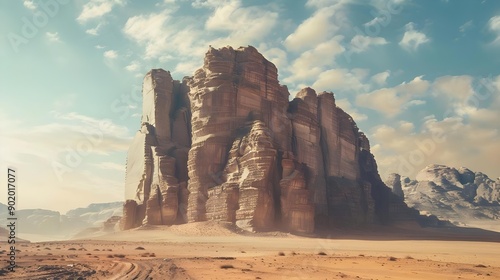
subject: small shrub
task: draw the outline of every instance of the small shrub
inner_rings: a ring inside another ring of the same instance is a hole
[[[234,268],[234,266],[230,264],[223,264],[225,265],[221,265],[220,268],[223,269],[230,269]]]

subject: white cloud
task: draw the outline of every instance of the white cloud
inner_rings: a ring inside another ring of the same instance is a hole
[[[312,86],[314,88],[319,92],[323,91],[344,92],[357,92],[364,91],[368,90],[368,85],[364,83],[364,81],[368,74],[368,69],[350,69],[339,68],[325,71],[319,74],[316,80]]]
[[[196,8],[214,8],[220,6],[226,5],[228,3],[232,1],[233,0],[195,0],[192,4],[193,7]]]
[[[494,43],[495,45],[500,44],[500,15],[498,16],[493,16],[488,22],[488,28],[494,33],[495,33],[496,38],[492,41],[493,45]]]
[[[91,0],[83,5],[83,10],[77,18],[77,22],[84,23],[91,19],[100,18],[105,15],[111,12],[115,5],[123,5],[123,0]]]
[[[358,109],[353,107],[349,100],[345,99],[337,99],[336,101],[335,99],[336,106],[340,108],[350,115],[355,121],[356,122],[360,122],[367,119],[366,115],[359,112]]]
[[[99,23],[95,28],[87,29],[85,32],[90,35],[97,36],[99,33],[98,34],[100,27],[101,29],[102,23]]]
[[[308,1],[307,5],[318,8],[313,15],[305,20],[285,39],[284,43],[287,49],[291,51],[297,52],[310,49],[334,36],[339,29],[347,23],[347,18],[344,11],[344,7],[351,1],[342,0],[332,1],[315,0],[317,1]]]
[[[158,13],[154,13],[147,15],[141,15],[132,17],[128,19],[122,31],[129,37],[135,40],[136,42],[145,46],[145,54],[146,58],[159,58],[165,53],[166,53],[170,46],[168,38],[175,34],[175,28],[167,28],[167,23],[169,23],[170,17],[168,9]]]
[[[377,84],[377,85],[382,86],[386,84],[387,79],[390,75],[390,71],[385,71],[376,74],[372,76],[371,80]]]
[[[364,23],[364,26],[369,27],[378,25],[383,23],[385,19],[382,17],[376,17],[374,18],[368,22]]]
[[[129,130],[108,120],[98,119],[76,113],[62,114],[53,113],[53,122],[39,125],[32,125],[8,118],[0,113],[0,140],[2,144],[0,148],[0,167],[9,164],[13,165],[24,174],[23,181],[23,188],[19,188],[19,197],[23,197],[18,206],[22,208],[41,208],[59,210],[65,210],[93,202],[102,202],[123,199],[122,191],[123,187],[124,170],[102,173],[95,172],[96,168],[90,167],[91,163],[99,163],[103,157],[107,158],[114,157],[118,153],[124,153],[128,148],[131,139]]]
[[[373,37],[361,35],[357,35],[352,38],[350,43],[352,51],[356,53],[358,53],[366,51],[371,46],[384,45],[388,43],[384,38],[380,37]]]
[[[474,21],[470,20],[468,21],[459,27],[459,31],[462,33],[464,33],[473,26],[473,22]]]
[[[272,10],[276,8],[272,5],[260,6],[243,6],[242,1],[237,0],[217,1],[197,1],[192,4],[198,8],[205,8],[209,10],[204,16],[178,16],[167,8],[154,13],[138,15],[129,18],[123,28],[124,34],[144,48],[144,54],[142,58],[178,64],[175,68],[175,72],[192,75],[191,71],[198,68],[201,63],[209,45],[218,48],[229,45],[235,47],[251,45],[257,45],[264,40],[274,29],[277,23],[278,13]]]
[[[399,43],[400,46],[409,51],[415,51],[423,44],[430,42],[430,39],[422,32],[415,30],[415,25],[412,21],[405,26],[406,31],[403,36],[403,37]]]
[[[278,13],[266,9],[262,7],[251,6],[249,7],[243,7],[241,1],[237,0],[223,2],[224,4],[216,7],[214,11],[205,23],[205,29],[209,31],[220,32],[228,32],[228,36],[211,40],[211,44],[218,46],[231,45],[235,47],[244,46],[254,43],[260,42],[265,36],[271,32],[277,23]]]
[[[175,66],[174,72],[179,73],[185,75],[193,75],[194,72],[202,66],[202,65],[199,60],[194,59],[194,60],[189,61],[185,61],[177,63],[176,68]]]
[[[306,5],[306,6],[310,7],[314,7],[319,8],[331,6],[337,4],[338,2],[342,2],[342,0],[307,0]]]
[[[413,100],[412,100],[408,102],[404,105],[404,108],[407,108],[413,106],[417,106],[426,104],[426,101],[417,99]]]
[[[54,42],[60,42],[60,38],[58,32],[46,32],[46,36],[49,41]]]
[[[125,68],[127,71],[134,72],[140,69],[140,63],[137,61],[133,61],[133,62],[126,66]]]
[[[459,115],[463,115],[468,114],[476,110],[476,106],[472,106],[468,104],[467,99],[475,93],[472,85],[473,79],[471,76],[464,75],[462,76],[445,76],[437,78],[434,82],[432,86],[433,91],[434,95],[442,98],[447,105],[448,108],[452,110]]]
[[[105,58],[114,59],[118,57],[118,53],[114,50],[107,50],[109,51],[105,51],[103,55],[104,55]]]
[[[431,84],[424,85],[422,81],[410,87],[411,82],[402,87],[403,84],[383,91],[394,93],[394,95],[382,96],[380,102],[385,102],[389,105],[382,107],[375,98],[364,100],[372,103],[372,107],[382,110],[390,110],[391,106],[406,108],[425,104],[425,100],[414,98],[427,87],[434,93],[428,96],[437,107],[441,120],[432,115],[427,116],[421,120],[421,124],[417,121],[388,124],[376,127],[369,136],[374,148],[372,151],[376,156],[380,172],[384,174],[395,172],[408,176],[412,176],[426,165],[434,163],[444,164],[457,167],[466,166],[474,170],[481,171],[495,177],[499,176],[497,167],[500,163],[497,155],[500,153],[500,125],[498,121],[500,117],[500,76],[476,79],[465,76],[445,76],[436,78]],[[413,92],[405,96],[404,92]],[[413,99],[404,103],[408,98]]]
[[[400,113],[406,103],[416,97],[421,96],[426,93],[431,84],[420,76],[407,83],[406,82],[391,88],[384,88],[373,91],[369,93],[358,95],[356,99],[356,104],[358,105],[376,110],[384,114],[389,117],[393,117]]]
[[[432,86],[433,91],[437,95],[444,95],[450,98],[464,100],[475,92],[472,86],[473,77],[466,75],[460,76],[446,76],[438,77],[434,82]]]
[[[265,43],[261,43],[258,48],[259,52],[261,52],[265,58],[272,62],[277,67],[278,71],[285,71],[288,66],[287,52],[280,48],[274,47],[269,49]]]
[[[283,81],[287,83],[296,83],[302,81],[309,80],[315,77],[324,71],[325,67],[333,66],[335,62],[335,57],[345,51],[345,49],[340,43],[344,36],[336,36],[329,40],[318,44],[315,48],[304,52],[295,60],[290,67],[290,71],[292,74]]]
[[[98,49],[102,49],[106,47],[101,45],[100,45],[96,45],[95,48]]]
[[[24,2],[23,0],[23,5],[27,8],[31,10],[35,10],[37,7],[34,2],[35,1],[29,0],[25,0]]]
[[[496,155],[500,154],[500,146],[496,144],[500,142],[500,136],[498,126],[494,129],[475,124],[467,123],[463,118],[449,118],[439,121],[432,115],[424,119],[420,129],[416,130],[412,123],[402,122],[396,125],[384,125],[376,127],[369,136],[372,142],[377,143],[372,151],[376,157],[380,172],[383,177],[390,173],[397,173],[414,178],[415,174],[429,164],[443,164],[456,167],[465,166],[477,171],[481,171],[492,176],[499,176],[497,167],[500,163],[500,158]],[[499,119],[500,115],[499,111],[490,111]]]

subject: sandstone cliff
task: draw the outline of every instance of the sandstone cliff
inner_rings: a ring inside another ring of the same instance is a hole
[[[220,220],[249,225],[256,230],[280,229],[298,233],[312,233],[315,229],[336,226],[347,226],[412,218],[414,214],[381,180],[366,136],[360,132],[352,118],[335,104],[333,93],[323,92],[318,94],[311,88],[302,89],[290,102],[288,88],[279,84],[277,68],[251,46],[237,49],[229,47],[218,49],[210,48],[206,54],[203,67],[181,82],[173,80],[169,73],[160,69],[151,70],[143,81],[143,107],[142,128],[137,133],[128,153],[123,228],[128,229],[144,224],[168,224],[213,220]]]

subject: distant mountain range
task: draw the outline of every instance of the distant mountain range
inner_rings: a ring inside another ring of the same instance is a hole
[[[108,203],[99,203],[91,204],[87,207],[74,209],[69,211],[65,214],[55,211],[40,209],[26,209],[16,211],[17,221],[17,234],[34,234],[48,236],[64,237],[69,238],[85,229],[98,227],[102,227],[105,222],[113,216],[122,216],[122,212],[123,202],[112,202]],[[0,203],[0,225],[6,225],[8,215],[7,206]]]
[[[500,178],[493,180],[483,173],[479,172],[474,172],[467,168],[463,167],[457,169],[452,167],[434,164],[426,167],[417,174],[415,180],[395,174],[391,174],[385,183],[392,189],[394,194],[403,197],[408,206],[412,207],[418,210],[423,214],[431,214],[436,216],[441,219],[448,220],[458,225],[477,227],[488,229],[500,229]]]

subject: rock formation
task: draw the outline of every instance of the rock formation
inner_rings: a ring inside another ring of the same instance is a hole
[[[393,173],[389,175],[385,182],[385,184],[391,188],[393,193],[399,197],[403,198],[404,200],[404,193],[402,189],[401,181],[401,177],[399,174]]]
[[[312,233],[315,229],[336,226],[360,225],[378,221],[389,221],[402,215],[392,215],[394,209],[408,209],[404,203],[386,187],[381,180],[366,136],[359,130],[351,117],[336,105],[333,93],[323,92],[318,94],[311,88],[301,89],[290,102],[288,88],[279,84],[277,68],[251,46],[237,49],[229,47],[218,49],[210,48],[206,54],[203,67],[181,82],[173,80],[168,72],[160,69],[151,70],[146,76],[143,85],[143,113],[141,129],[136,135],[128,152],[123,228],[128,229],[144,224],[168,224],[213,220],[229,221],[238,224],[248,224],[255,230],[279,229],[299,233]],[[405,212],[409,218],[414,212]]]
[[[400,175],[392,176],[386,181],[388,186],[393,187],[393,192],[399,185],[404,193],[405,202],[421,212],[427,214],[432,214],[441,219],[449,220],[457,224],[464,225],[470,225],[488,228],[487,224],[493,224],[497,225],[500,218],[500,185],[481,172],[475,172],[463,167],[457,169],[452,167],[434,164],[426,167],[417,174],[415,181],[407,177],[401,177],[398,183],[397,178]]]

